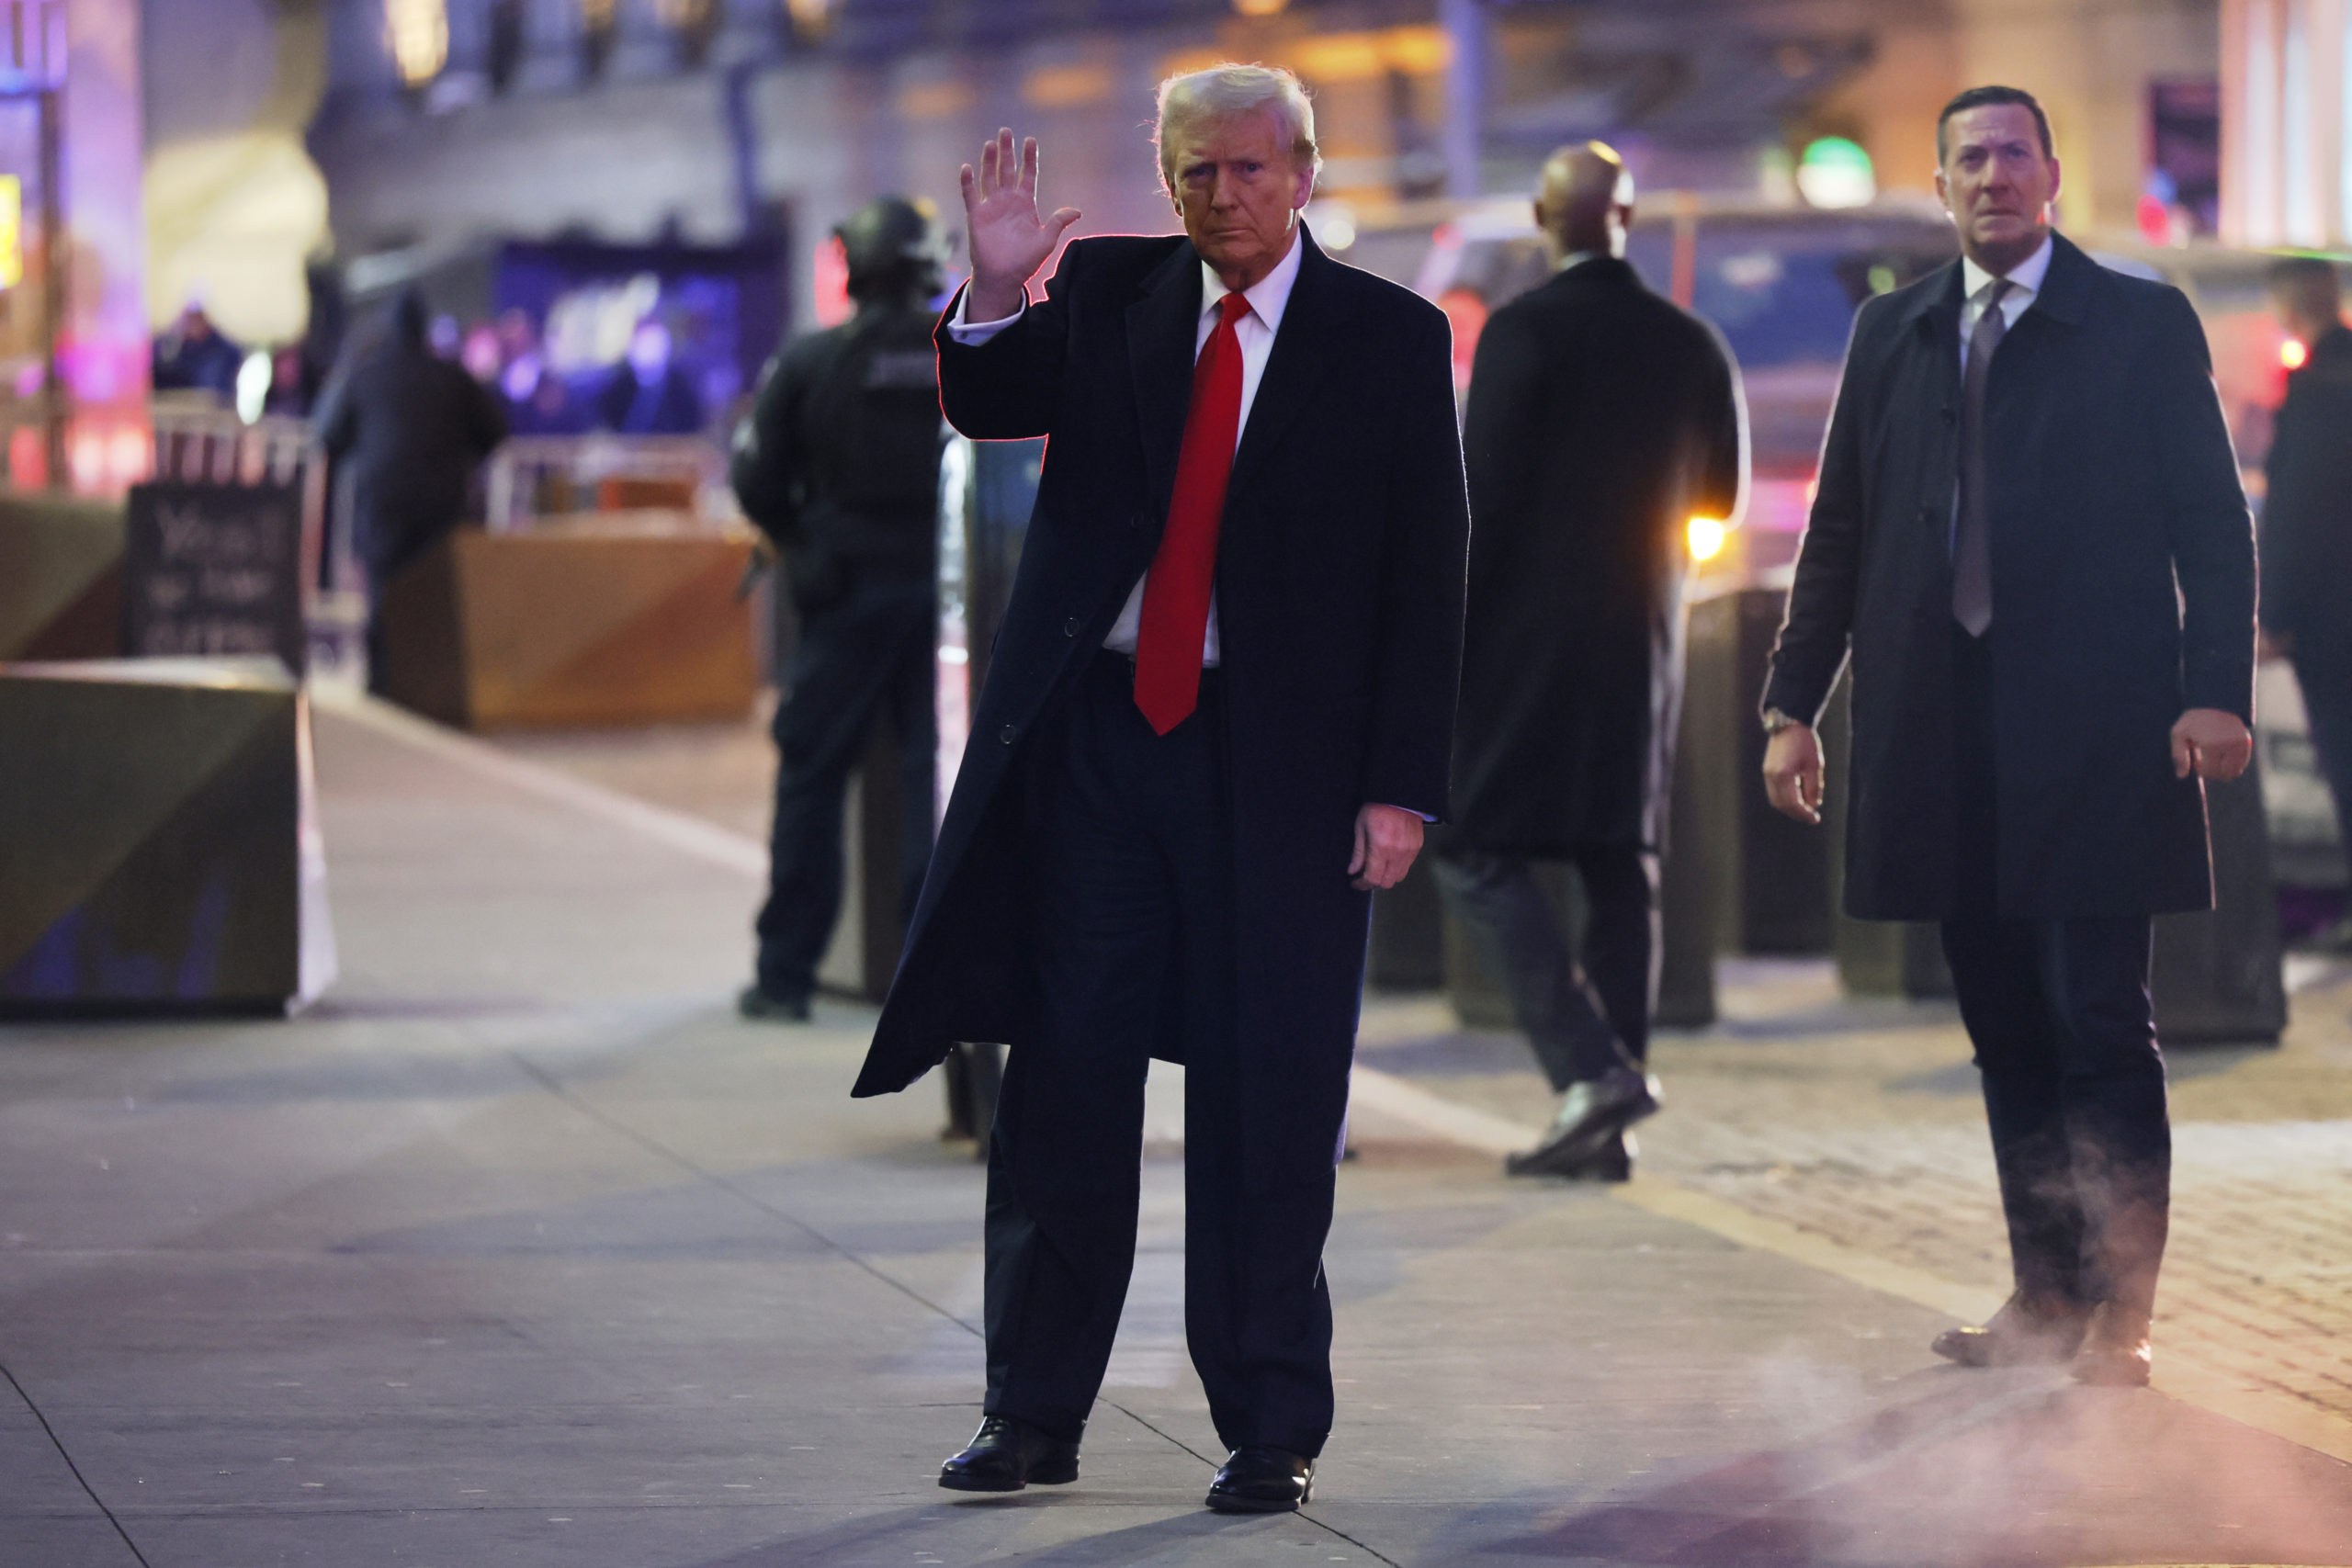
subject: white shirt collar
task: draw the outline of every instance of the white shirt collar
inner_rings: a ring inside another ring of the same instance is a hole
[[[2043,283],[2053,254],[2053,238],[2046,234],[2037,250],[2005,275],[2013,288],[2005,299],[2037,295]],[[1974,301],[1996,276],[1963,255],[1963,288],[1965,300]]]
[[[1564,273],[1586,262],[1602,258],[1607,253],[1598,250],[1580,250],[1566,254],[1560,258],[1554,268],[1555,273]]]
[[[1266,276],[1242,292],[1270,334],[1277,332],[1299,270],[1305,244],[1302,226],[1295,230],[1292,242],[1285,254]],[[1215,310],[1219,300],[1230,291],[1204,260],[1202,264],[1204,289],[1201,310],[1204,315]]]

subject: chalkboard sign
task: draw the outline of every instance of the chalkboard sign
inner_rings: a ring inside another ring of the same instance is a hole
[[[276,655],[298,676],[304,672],[307,641],[301,602],[301,504],[300,491],[292,486],[242,486],[164,482],[132,486],[128,500],[123,584],[126,651],[135,657]]]

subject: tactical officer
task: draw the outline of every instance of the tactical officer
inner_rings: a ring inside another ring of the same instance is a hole
[[[801,629],[773,729],[779,754],[769,897],[756,921],[759,947],[755,982],[738,999],[745,1017],[802,1021],[842,899],[844,788],[874,723],[886,716],[898,740],[903,805],[901,914],[910,913],[931,850],[934,814],[934,688],[936,511],[944,429],[938,404],[932,301],[941,290],[946,241],[926,205],[890,196],[871,202],[838,227],[856,311],[845,324],[797,337],[765,367],[752,411],[735,434],[730,479],[745,513],[776,545]]]

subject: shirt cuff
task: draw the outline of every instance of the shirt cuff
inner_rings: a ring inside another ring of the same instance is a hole
[[[1412,808],[1393,806],[1386,803],[1374,803],[1382,805],[1388,809],[1397,810],[1419,817],[1425,824],[1433,825],[1439,820],[1436,817]]]
[[[948,324],[949,336],[956,343],[968,346],[980,346],[1025,314],[1027,301],[1024,297],[1022,308],[1012,314],[995,321],[976,323],[967,321],[970,290],[967,288],[959,297],[955,317]]]

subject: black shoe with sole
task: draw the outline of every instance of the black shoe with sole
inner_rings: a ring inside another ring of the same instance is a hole
[[[1611,1142],[1634,1123],[1657,1111],[1663,1096],[1655,1078],[1630,1068],[1619,1068],[1601,1077],[1575,1083],[1564,1092],[1559,1111],[1543,1141],[1533,1150],[1507,1157],[1505,1169],[1511,1176],[1576,1176],[1610,1150]]]
[[[1312,1498],[1314,1460],[1265,1445],[1235,1449],[1216,1476],[1204,1500],[1209,1508],[1223,1513],[1261,1514],[1295,1511]]]
[[[740,991],[737,1002],[739,1014],[745,1019],[777,1021],[804,1022],[810,1019],[810,1004],[807,996],[785,997],[769,992],[755,984]]]
[[[1079,1473],[1079,1443],[1056,1439],[1027,1423],[1012,1417],[991,1416],[985,1417],[969,1445],[943,1464],[938,1485],[952,1490],[990,1493],[1014,1493],[1032,1483],[1048,1485],[1074,1483]]]

